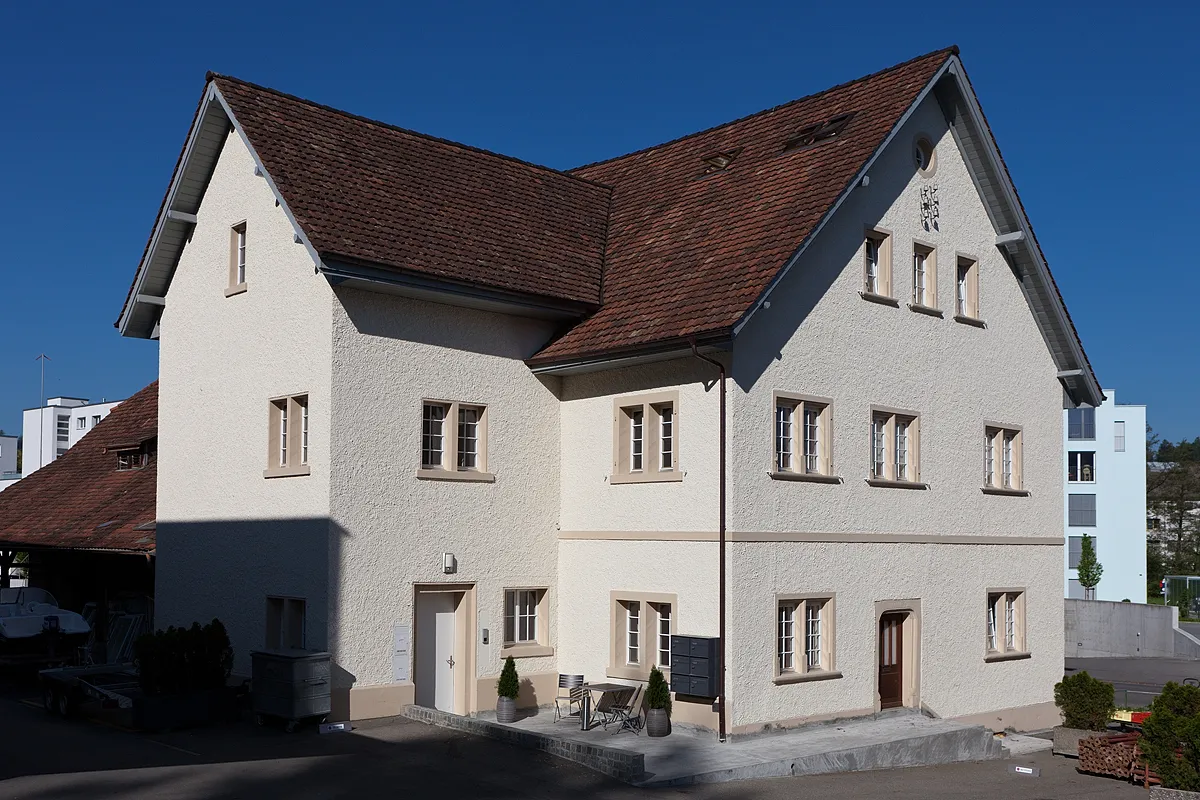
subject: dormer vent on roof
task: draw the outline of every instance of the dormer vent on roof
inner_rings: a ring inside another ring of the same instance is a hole
[[[702,177],[720,172],[725,171],[737,156],[741,153],[743,148],[739,147],[737,148],[724,150],[708,155],[701,159],[705,166],[704,170],[696,177]]]
[[[832,117],[825,121],[806,125],[786,140],[783,147],[784,152],[811,147],[829,141],[836,139],[854,116],[854,112],[849,112]]]

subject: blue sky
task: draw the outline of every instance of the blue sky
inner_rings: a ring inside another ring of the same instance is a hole
[[[224,6],[165,3],[127,10],[121,3],[0,3],[0,109],[0,234],[5,245],[0,264],[0,428],[16,432],[22,408],[38,404],[38,352],[50,354],[46,393],[115,398],[131,394],[156,376],[157,344],[120,338],[113,327],[201,92],[206,70],[224,72],[388,122],[562,168],[631,151],[804,95],[956,42],[1100,379],[1122,402],[1148,403],[1150,424],[1170,439],[1200,435],[1192,399],[1200,393],[1193,305],[1200,289],[1196,255],[1200,56],[1191,37],[1200,17],[1194,3],[1007,3],[707,3],[322,3],[295,1]]]

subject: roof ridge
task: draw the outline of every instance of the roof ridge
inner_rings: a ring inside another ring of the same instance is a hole
[[[605,183],[516,157],[407,128],[391,123],[354,113],[230,75],[209,71],[206,74],[206,83],[218,79],[243,85],[335,114],[350,119],[382,127],[389,130],[463,150],[496,158],[523,166],[561,176],[611,191],[611,186]]]
[[[803,102],[828,94],[902,68],[919,61],[938,55],[960,55],[960,50],[957,44],[923,54],[874,72],[802,97],[731,120],[660,143],[606,159],[602,159],[571,168],[568,172],[572,174],[584,169],[620,160],[681,142],[723,128]]]

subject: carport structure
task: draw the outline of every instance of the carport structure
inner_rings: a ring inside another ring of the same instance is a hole
[[[153,597],[156,505],[156,463],[158,384],[154,382],[120,405],[64,455],[0,493],[0,587],[7,586],[10,567],[18,552],[28,553],[29,584],[53,592],[62,608],[78,611],[90,600],[106,609],[108,600],[127,594]]]

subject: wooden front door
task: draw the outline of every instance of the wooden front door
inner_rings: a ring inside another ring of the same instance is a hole
[[[879,662],[878,685],[881,709],[885,709],[903,706],[903,624],[907,613],[886,613],[880,617],[878,642]]]

